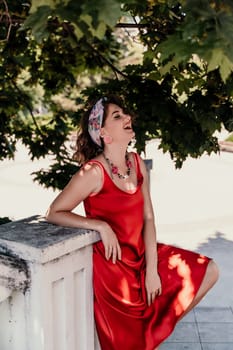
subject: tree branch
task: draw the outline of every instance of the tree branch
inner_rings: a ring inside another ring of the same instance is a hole
[[[124,78],[128,78],[128,75],[125,74],[116,67],[105,57],[95,48],[89,43],[86,41],[87,46],[100,57],[101,60],[103,61],[111,68],[115,75],[117,79],[118,79],[117,73],[118,74]],[[68,23],[63,23],[62,25],[64,30],[66,30],[71,37],[77,42],[77,39],[73,31],[72,27],[73,26]]]
[[[2,0],[0,3],[1,4],[2,2],[5,8],[5,11],[1,12],[0,21],[1,22],[3,22],[3,18],[5,22],[9,25],[7,31],[6,38],[2,40],[0,40],[1,42],[6,41],[8,41],[10,34],[13,23],[12,25],[12,19],[10,14],[9,11],[7,3],[5,0]]]
[[[145,23],[144,24],[136,23],[125,23],[119,22],[121,23],[117,23],[115,27],[118,28],[136,28],[140,29],[141,28],[145,28],[149,27],[149,25]]]
[[[146,38],[146,41],[144,36],[144,40],[150,49],[153,51],[153,48],[151,44]],[[141,35],[142,38],[143,36],[142,28],[144,27],[138,27],[139,31],[139,32]],[[138,24],[135,17],[134,16],[132,17],[134,21],[136,26],[141,25],[139,24]]]
[[[96,49],[94,48],[93,47],[91,44],[87,43],[88,45],[91,49],[93,51],[110,67],[113,71],[117,78],[118,80],[118,75],[117,77],[116,73],[120,75],[125,78],[128,78],[128,76],[129,75],[125,74],[116,67],[105,57]]]

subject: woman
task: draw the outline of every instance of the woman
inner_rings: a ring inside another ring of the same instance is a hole
[[[78,137],[76,157],[83,165],[50,206],[47,216],[49,222],[64,226],[85,228],[99,231],[101,240],[93,245],[93,257],[94,308],[97,330],[102,350],[154,350],[169,336],[178,320],[194,307],[214,284],[218,277],[218,270],[213,260],[195,253],[178,248],[157,243],[153,210],[149,190],[147,173],[143,160],[134,152],[127,152],[127,147],[134,136],[132,125],[132,117],[125,110],[121,100],[116,97],[111,96],[99,99],[84,116]],[[87,217],[73,213],[72,210],[83,201]]]

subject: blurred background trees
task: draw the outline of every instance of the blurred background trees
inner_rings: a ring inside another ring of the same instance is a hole
[[[181,1],[149,0],[78,0],[0,0],[0,160],[13,157],[19,140],[27,147],[32,160],[48,156],[52,159],[51,167],[34,173],[34,179],[46,187],[63,188],[78,166],[72,159],[71,138],[76,131],[87,99],[93,97],[100,97],[107,93],[116,93],[123,96],[129,108],[133,110],[138,117],[135,124],[136,138],[136,146],[139,152],[144,150],[146,141],[157,137],[164,152],[169,152],[177,167],[181,167],[187,156],[198,157],[205,153],[217,152],[219,148],[215,132],[220,131],[223,125],[228,131],[233,131],[233,2],[229,0],[185,0]]]

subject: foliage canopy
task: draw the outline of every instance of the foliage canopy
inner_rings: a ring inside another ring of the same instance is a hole
[[[145,1],[137,0],[30,0],[0,0],[0,7],[0,144],[0,160],[14,157],[17,139],[28,147],[31,160],[49,155],[55,160],[49,169],[38,171],[34,176],[37,181],[47,187],[62,188],[78,167],[72,160],[70,148],[70,135],[78,126],[85,102],[88,97],[99,96],[109,92],[116,93],[124,97],[127,104],[138,116],[135,127],[138,151],[143,151],[146,141],[156,137],[160,140],[160,146],[165,152],[169,152],[177,167],[181,167],[187,156],[198,157],[205,152],[209,153],[218,151],[218,143],[214,134],[223,124],[228,131],[233,131],[233,4],[231,0],[149,0]]]

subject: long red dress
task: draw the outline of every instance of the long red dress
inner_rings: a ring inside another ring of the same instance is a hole
[[[98,194],[89,196],[84,202],[87,217],[101,219],[109,223],[118,238],[122,251],[122,260],[113,264],[111,259],[106,261],[102,240],[94,244],[93,261],[94,307],[96,325],[100,343],[102,350],[152,350],[168,337],[174,328],[177,321],[192,301],[197,292],[205,274],[209,258],[183,249],[158,243],[157,247],[158,257],[158,270],[162,285],[162,295],[157,297],[151,306],[147,306],[145,284],[145,250],[143,236],[143,199],[141,188],[143,177],[140,171],[138,156],[134,154],[137,167],[138,186],[135,192],[129,193],[118,188],[113,182],[101,163],[96,161],[102,169],[103,175],[103,187]]]

